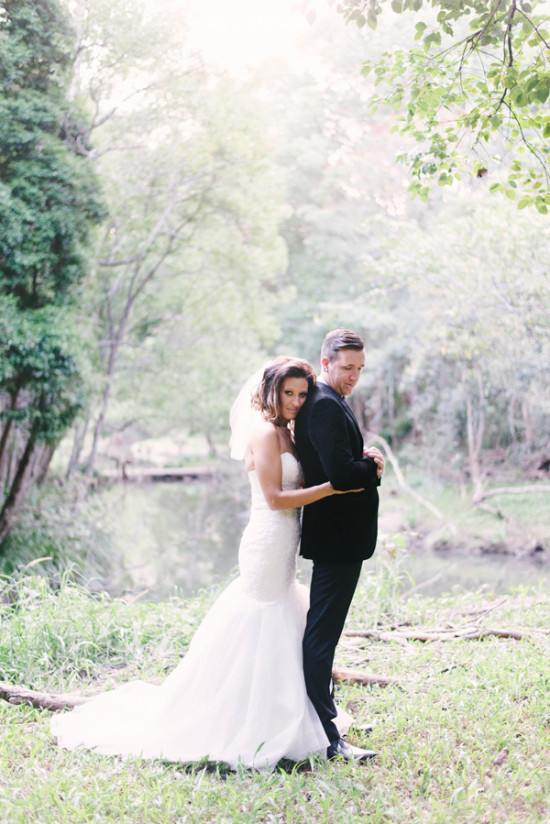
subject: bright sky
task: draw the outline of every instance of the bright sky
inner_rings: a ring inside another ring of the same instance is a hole
[[[208,59],[237,72],[257,63],[263,58],[274,56],[285,57],[291,61],[297,56],[296,39],[309,25],[304,14],[295,8],[299,3],[295,0],[194,0],[197,8],[197,17],[193,28],[192,37]],[[310,0],[311,8],[320,8],[322,0]],[[326,9],[326,1],[322,4]]]

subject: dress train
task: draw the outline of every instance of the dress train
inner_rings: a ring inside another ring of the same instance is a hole
[[[282,757],[299,762],[315,752],[325,756],[329,740],[307,695],[303,678],[301,646],[308,604],[308,590],[295,580],[297,548],[299,539],[299,510],[269,511],[254,470],[249,473],[252,494],[251,517],[242,537],[239,553],[240,576],[223,591],[199,627],[183,660],[160,686],[137,680],[95,697],[69,713],[53,716],[52,729],[60,746],[70,749],[83,745],[105,754],[133,755],[171,761],[192,762],[204,759],[260,769],[272,769]],[[283,488],[296,488],[301,481],[300,467],[292,453],[282,453]],[[339,724],[343,729],[349,725],[349,717],[342,713]]]

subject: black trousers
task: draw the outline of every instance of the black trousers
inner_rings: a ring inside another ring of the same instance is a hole
[[[340,736],[334,720],[337,714],[333,698],[332,679],[332,671],[334,655],[357,584],[363,562],[324,562],[314,561],[313,566],[310,595],[310,605],[303,642],[303,661],[305,682],[308,695],[318,714],[330,742],[336,741]]]

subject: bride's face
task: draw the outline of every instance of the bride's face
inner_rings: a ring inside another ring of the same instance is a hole
[[[285,379],[281,387],[279,400],[282,417],[287,421],[294,420],[300,409],[305,402],[308,392],[308,381],[304,378],[291,377]]]

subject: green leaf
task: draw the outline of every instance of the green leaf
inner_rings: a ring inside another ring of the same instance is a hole
[[[517,205],[518,210],[521,210],[529,206],[533,203],[533,199],[531,196],[525,195],[520,198],[520,199]]]
[[[391,5],[391,7],[394,12],[399,14],[403,12],[403,0],[392,0]]]
[[[437,46],[441,45],[441,35],[438,31],[434,31],[425,37],[423,42],[425,51],[429,51],[432,45],[436,45]]]
[[[418,22],[415,27],[416,31],[414,38],[415,40],[419,40],[422,36],[424,32],[427,27],[427,24],[423,22]]]

